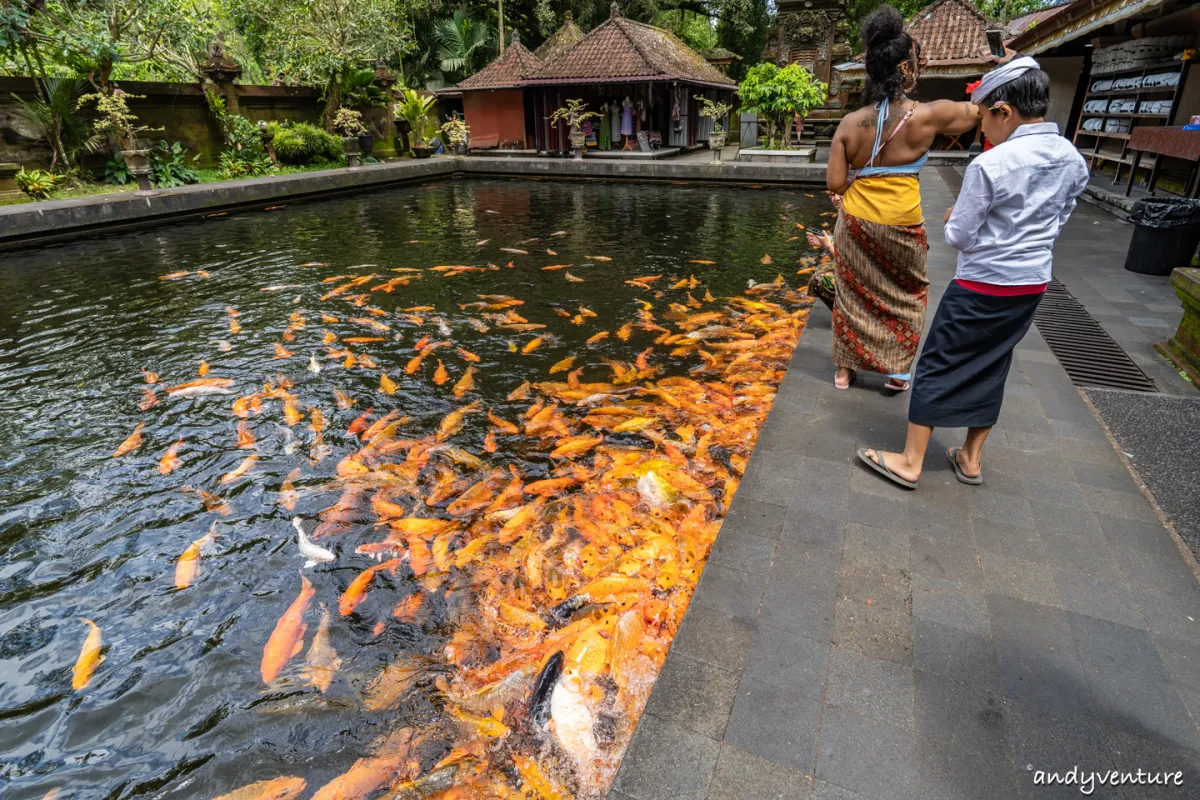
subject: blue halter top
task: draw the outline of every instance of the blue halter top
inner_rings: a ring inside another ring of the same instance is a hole
[[[888,166],[875,166],[874,162],[880,151],[889,140],[883,140],[883,133],[885,125],[889,117],[889,100],[885,98],[874,106],[877,111],[877,120],[876,133],[871,157],[867,164],[855,173],[855,178],[889,174],[916,175],[928,160],[928,152],[924,153],[920,158],[908,164]],[[900,129],[896,128],[893,135]]]

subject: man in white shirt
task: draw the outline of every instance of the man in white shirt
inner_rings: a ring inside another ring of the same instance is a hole
[[[987,74],[972,94],[972,102],[980,104],[982,131],[995,146],[968,165],[957,204],[946,212],[945,239],[958,253],[956,277],[941,299],[917,366],[910,406],[906,446],[900,454],[860,448],[858,458],[884,477],[905,488],[915,489],[934,427],[967,427],[964,445],[947,450],[947,457],[961,483],[982,484],[981,455],[983,444],[997,420],[1013,350],[1027,332],[1052,273],[1052,248],[1089,178],[1086,163],[1073,146],[1044,117],[1048,107],[1049,79],[1034,60],[1023,56]]]

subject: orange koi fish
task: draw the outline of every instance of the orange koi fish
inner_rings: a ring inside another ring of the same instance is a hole
[[[767,265],[771,264],[773,260],[769,254],[765,254],[760,260],[760,264]]]
[[[394,570],[399,568],[403,559],[395,558],[367,568],[354,579],[346,590],[341,596],[339,602],[339,612],[341,616],[349,616],[355,609],[364,599],[375,574],[383,570]]]
[[[190,397],[208,394],[231,394],[228,390],[235,382],[228,378],[201,378],[166,388],[167,395],[174,397]]]
[[[689,262],[692,263],[704,265],[714,265],[717,263],[711,260],[695,259],[689,259]]]
[[[479,410],[480,401],[475,401],[470,404],[462,407],[451,412],[441,421],[436,438],[439,442],[461,429],[463,417],[467,414],[472,413],[477,413]]]
[[[217,523],[214,522],[208,533],[193,542],[183,553],[177,563],[175,575],[175,587],[181,590],[189,587],[193,584],[199,573],[200,561],[203,549],[217,537]]]
[[[461,347],[457,347],[456,352],[465,360],[469,362],[476,363],[480,362],[480,357],[472,352],[468,351]]]
[[[497,416],[489,409],[488,414],[488,419],[501,433],[510,434],[519,434],[520,430],[516,425],[505,420]]]
[[[424,595],[419,591],[410,595],[396,605],[391,614],[395,618],[404,620],[413,618],[423,603]]]
[[[355,402],[353,398],[340,390],[334,390],[336,405],[339,410],[346,410],[353,406]]]
[[[102,645],[101,629],[92,621],[83,617],[81,621],[89,626],[89,631],[73,669],[72,687],[74,691],[79,691],[87,687],[93,675],[95,670],[104,659],[101,653]]]
[[[134,431],[126,438],[113,454],[113,459],[135,451],[140,448],[143,442],[143,437],[141,432],[145,423],[138,423],[135,427]]]
[[[147,386],[143,390],[143,398],[139,404],[139,410],[145,411],[157,404],[159,401],[157,396],[154,390]]]
[[[385,374],[381,374],[379,390],[385,394],[392,395],[398,390],[398,384],[392,379]]]
[[[236,427],[237,435],[237,442],[236,447],[239,449],[251,449],[255,447],[256,438],[249,428],[248,423],[244,420],[238,422]]]
[[[342,340],[344,343],[351,344],[362,344],[380,342],[386,341],[386,337],[362,336],[355,337],[347,337]]]
[[[278,621],[265,647],[260,670],[264,683],[271,683],[279,674],[288,661],[300,652],[303,647],[304,635],[306,627],[302,617],[315,594],[315,589],[305,576],[301,573],[302,587],[300,593]]]
[[[284,401],[283,417],[286,424],[290,427],[295,425],[302,421],[303,417],[299,407],[294,398],[289,397]]]
[[[600,332],[587,339],[585,342],[586,345],[591,345],[599,342],[609,337],[609,331],[600,331]]]
[[[603,442],[603,437],[573,436],[557,440],[555,449],[550,454],[550,458],[557,459],[577,456],[587,452]]]
[[[141,371],[147,384],[152,385],[156,383],[160,380],[159,376],[155,372],[142,369]]]
[[[550,368],[549,373],[554,374],[570,370],[574,363],[576,356],[569,356],[557,362]]]
[[[278,343],[275,343],[274,348],[274,359],[285,359],[293,357],[293,353],[284,348],[282,344]]]
[[[451,379],[441,360],[438,358],[437,367],[433,379],[436,385],[443,385]]]
[[[215,798],[213,800],[292,800],[302,794],[307,785],[306,780],[301,777],[280,777],[269,780],[259,781],[239,788],[233,791]]]
[[[521,350],[521,354],[528,354],[538,349],[544,343],[544,337],[539,336],[527,343]]]
[[[258,454],[248,456],[233,470],[223,475],[220,479],[220,484],[225,485],[236,482],[253,470],[258,460]]]
[[[158,471],[163,475],[169,475],[178,467],[180,460],[178,456],[179,451],[183,448],[184,441],[182,437],[169,447],[162,457],[158,465]]]
[[[618,330],[617,335],[622,341],[627,341],[630,337],[632,333],[632,324],[627,323]]]
[[[353,436],[359,434],[369,426],[369,419],[373,412],[373,405],[365,411],[357,418],[352,422],[347,431],[348,434]]]
[[[473,366],[469,366],[463,375],[453,388],[452,393],[455,398],[461,398],[475,387],[475,381],[474,376],[477,369]]]
[[[526,381],[507,395],[507,400],[512,401],[526,399],[530,388],[530,381]]]
[[[189,271],[179,271],[176,272],[159,276],[158,280],[172,280],[186,277],[192,273]]]
[[[611,258],[606,256],[592,255],[586,255],[583,257],[596,261],[607,262],[612,260]]]
[[[556,264],[542,267],[541,269],[545,271],[554,271],[569,268],[573,264]]]
[[[418,371],[425,357],[424,355],[417,355],[410,360],[404,369],[405,374],[412,375]]]
[[[483,445],[485,452],[492,453],[497,452],[497,445],[495,437],[495,431],[493,430],[488,432],[485,436]]]
[[[209,366],[207,362],[203,360],[201,360],[198,367],[197,373],[199,377],[204,377],[208,374],[209,370]]]

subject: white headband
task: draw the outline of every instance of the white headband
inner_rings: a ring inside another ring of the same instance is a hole
[[[971,102],[978,104],[998,88],[1016,79],[1030,70],[1040,69],[1038,62],[1031,57],[1023,56],[1014,59],[1008,63],[984,75],[980,83],[971,94]]]

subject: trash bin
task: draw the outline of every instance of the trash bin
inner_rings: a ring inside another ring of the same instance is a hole
[[[1168,277],[1174,268],[1190,265],[1200,241],[1200,200],[1164,197],[1139,200],[1134,205],[1129,219],[1136,226],[1126,257],[1125,269],[1137,273]]]

